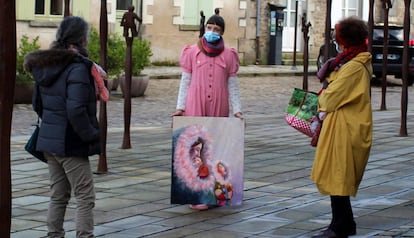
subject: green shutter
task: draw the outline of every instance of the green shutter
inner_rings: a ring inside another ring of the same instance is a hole
[[[35,9],[35,0],[16,0],[16,20],[34,20],[35,18],[35,13],[34,15]]]
[[[200,23],[200,13],[201,9],[203,11],[206,18],[207,19],[212,15],[214,14],[214,10],[212,0],[185,0],[184,13],[184,25],[199,25]]]
[[[199,22],[200,17],[199,13],[202,9],[206,18],[205,22],[206,21],[207,21],[209,17],[213,15],[214,14],[214,10],[212,0],[199,0],[198,20],[198,24]]]
[[[90,8],[92,7],[96,10],[92,11],[99,16],[100,16],[100,5],[92,6],[91,5],[90,1],[80,0],[72,0],[73,4],[72,2],[73,11],[72,9],[72,15],[81,17],[85,19],[85,20],[89,22],[90,20]]]
[[[198,6],[198,0],[197,1],[193,0],[187,0],[185,1],[184,12],[184,25],[195,25],[199,24],[197,21],[197,15],[199,15]]]

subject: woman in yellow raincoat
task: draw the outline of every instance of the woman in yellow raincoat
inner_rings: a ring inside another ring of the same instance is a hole
[[[336,57],[326,63],[318,73],[318,77],[325,84],[319,96],[319,116],[323,123],[318,142],[311,177],[321,194],[330,195],[332,212],[332,221],[328,228],[314,237],[346,237],[356,234],[356,228],[349,196],[355,196],[363,176],[368,159],[372,142],[372,113],[370,97],[370,82],[372,75],[371,54],[367,52],[366,39],[368,35],[367,25],[361,20],[356,18],[346,18],[335,25],[336,40],[342,52]]]

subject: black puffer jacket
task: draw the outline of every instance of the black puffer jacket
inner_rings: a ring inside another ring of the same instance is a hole
[[[97,110],[94,80],[90,72],[92,62],[88,59],[70,50],[58,50],[52,49],[34,51],[26,56],[24,65],[25,69],[33,74],[36,84],[40,87],[36,88],[33,97],[33,107],[36,112],[42,119],[37,144],[37,150],[61,156],[86,156],[100,153],[99,144],[99,128],[96,116]]]

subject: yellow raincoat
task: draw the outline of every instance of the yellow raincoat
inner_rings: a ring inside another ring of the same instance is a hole
[[[368,159],[372,142],[372,113],[370,97],[370,82],[372,75],[371,54],[367,52],[362,52],[342,66],[339,70],[331,73],[327,80],[329,85],[321,94],[318,99],[319,105],[319,111],[328,112],[324,120],[315,154],[315,158],[311,174],[311,178],[315,183],[321,194],[341,196],[355,196],[362,178]]]

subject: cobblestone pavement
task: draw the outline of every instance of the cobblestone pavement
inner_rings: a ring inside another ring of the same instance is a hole
[[[97,197],[95,211],[95,236],[104,238],[169,237],[203,238],[214,237],[244,237],[259,238],[282,237],[308,237],[327,226],[330,220],[330,206],[328,197],[320,195],[309,178],[315,148],[309,146],[309,138],[290,128],[283,120],[283,112],[293,87],[302,87],[302,76],[275,75],[271,72],[260,73],[254,68],[240,78],[241,98],[246,118],[244,178],[244,197],[242,206],[217,208],[202,212],[190,210],[187,206],[170,204],[171,154],[170,113],[174,111],[179,81],[177,68],[164,68],[172,78],[158,77],[151,79],[145,97],[132,99],[131,150],[120,149],[123,127],[123,100],[118,92],[112,92],[112,97],[107,106],[108,116],[108,142],[107,151],[108,173],[94,175]],[[374,111],[374,142],[366,172],[357,197],[352,199],[359,237],[414,237],[414,137],[410,135],[414,130],[414,112],[413,87],[409,88],[408,137],[398,137],[400,126],[400,109],[401,89],[399,80],[392,80],[387,90],[387,111],[379,111],[381,100],[381,88],[377,86],[372,87],[372,100]],[[11,143],[13,208],[12,213],[12,238],[44,237],[46,233],[45,218],[48,202],[48,174],[46,165],[28,156],[23,147],[31,131],[30,124],[37,120],[29,105],[15,105]],[[75,237],[74,226],[75,201],[71,200],[67,212],[65,225],[66,237]],[[309,76],[309,90],[318,91],[320,85],[314,76]],[[92,168],[97,168],[100,159],[95,156],[91,158]],[[159,75],[168,75],[157,68]]]
[[[291,93],[293,87],[297,87],[302,88],[303,80],[303,76],[281,76],[277,77],[264,75],[266,76],[251,76],[239,78],[240,92],[244,114],[248,115],[282,115]],[[177,77],[172,79],[151,79],[144,97],[132,98],[131,126],[155,125],[160,126],[168,124],[171,120],[169,116],[175,109],[179,84],[180,80]],[[31,105],[25,104],[16,104],[14,107],[12,129],[12,136],[21,135],[27,135],[31,133],[32,129],[31,125],[38,119],[35,114],[31,109]],[[124,124],[124,101],[119,89],[111,92],[111,98],[107,105],[108,128],[123,128]],[[401,95],[401,85],[394,84],[387,88],[386,104],[387,108],[400,108]],[[372,88],[372,98],[374,109],[379,109],[381,104],[381,86],[376,86]],[[309,90],[318,91],[321,86],[315,76],[308,76]],[[391,82],[399,83],[398,79]],[[410,92],[414,91],[409,87]]]

